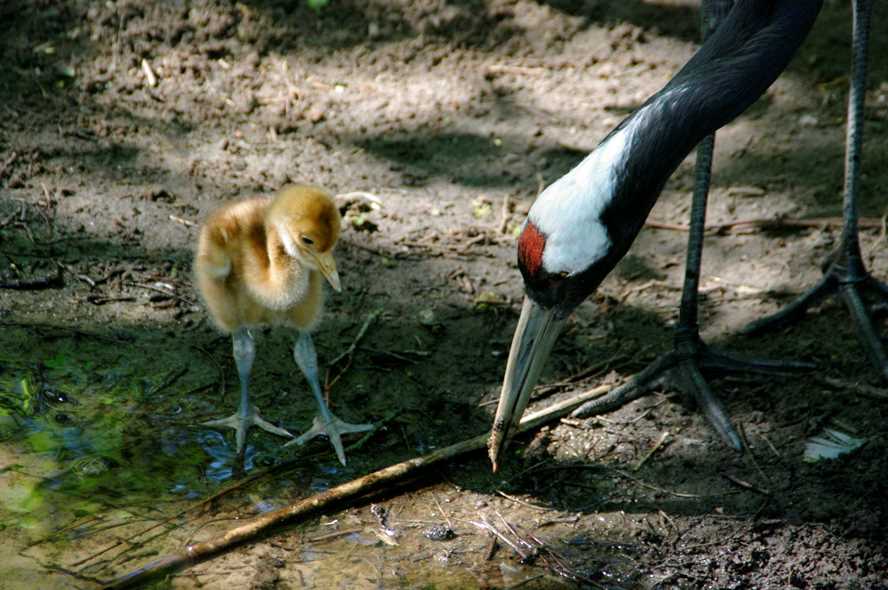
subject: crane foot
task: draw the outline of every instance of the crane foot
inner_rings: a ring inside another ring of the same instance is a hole
[[[752,335],[784,327],[800,319],[810,307],[828,296],[838,296],[845,302],[856,327],[858,337],[871,362],[883,379],[888,380],[888,356],[873,319],[873,314],[885,306],[888,298],[888,285],[877,280],[864,269],[861,261],[854,259],[852,265],[843,260],[831,262],[827,267],[821,280],[785,307],[773,314],[752,322],[742,330],[743,334]],[[877,301],[869,311],[864,303],[865,295],[873,295]],[[848,270],[853,267],[854,272]]]
[[[673,350],[661,355],[643,370],[604,396],[586,403],[575,410],[571,415],[580,418],[608,412],[641,397],[659,385],[679,390],[697,405],[725,443],[734,450],[742,452],[743,448],[741,439],[730,419],[724,406],[708,384],[704,374],[739,374],[790,375],[815,369],[815,365],[807,362],[757,359],[741,359],[713,349],[703,343],[696,332],[679,329]]]

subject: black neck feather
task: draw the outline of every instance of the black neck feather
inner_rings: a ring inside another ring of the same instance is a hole
[[[616,169],[616,194],[601,216],[614,246],[607,256],[582,274],[583,293],[575,293],[581,300],[598,285],[629,249],[669,177],[698,142],[739,115],[761,96],[785,68],[809,32],[821,8],[822,0],[737,0],[727,18],[669,83],[608,135],[602,143],[622,129],[629,132],[625,153]]]

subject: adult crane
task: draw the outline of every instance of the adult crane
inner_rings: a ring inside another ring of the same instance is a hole
[[[524,279],[526,295],[512,344],[490,442],[490,454],[494,467],[511,430],[519,421],[554,342],[568,315],[596,288],[628,250],[669,176],[695,145],[747,109],[783,71],[811,29],[821,7],[822,0],[737,0],[723,22],[672,80],[619,125],[578,166],[544,190],[531,209],[518,241],[518,264]],[[786,370],[803,368],[805,364],[757,361],[742,364],[705,346],[698,336],[696,299],[712,139],[708,141],[698,172],[698,186],[694,196],[685,283],[674,349],[604,399],[578,409],[578,414],[639,396],[663,371],[674,370],[683,389],[691,391],[711,423],[730,446],[740,450],[740,440],[722,405],[703,380],[700,368],[731,370]],[[846,232],[855,245],[862,100],[871,0],[854,0],[854,60],[848,136],[845,206]],[[878,340],[858,295],[851,311],[870,325],[865,341]],[[729,7],[729,2],[708,2],[711,8]],[[882,285],[868,278],[866,282],[884,290]],[[704,154],[709,144],[709,162]]]

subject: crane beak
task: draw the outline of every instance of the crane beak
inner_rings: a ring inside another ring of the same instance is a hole
[[[556,317],[555,309],[546,309],[525,296],[517,327],[514,334],[494,423],[488,445],[489,453],[494,473],[498,468],[498,460],[508,441],[509,435],[515,431],[528,404],[530,395],[538,380],[540,373],[566,320]]]
[[[318,269],[336,292],[341,292],[341,284],[336,265],[335,259],[331,251],[313,254]]]

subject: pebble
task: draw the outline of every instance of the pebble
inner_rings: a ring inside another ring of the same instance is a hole
[[[434,541],[444,541],[453,539],[455,535],[454,531],[446,525],[433,525],[423,531],[423,535],[427,538]]]

